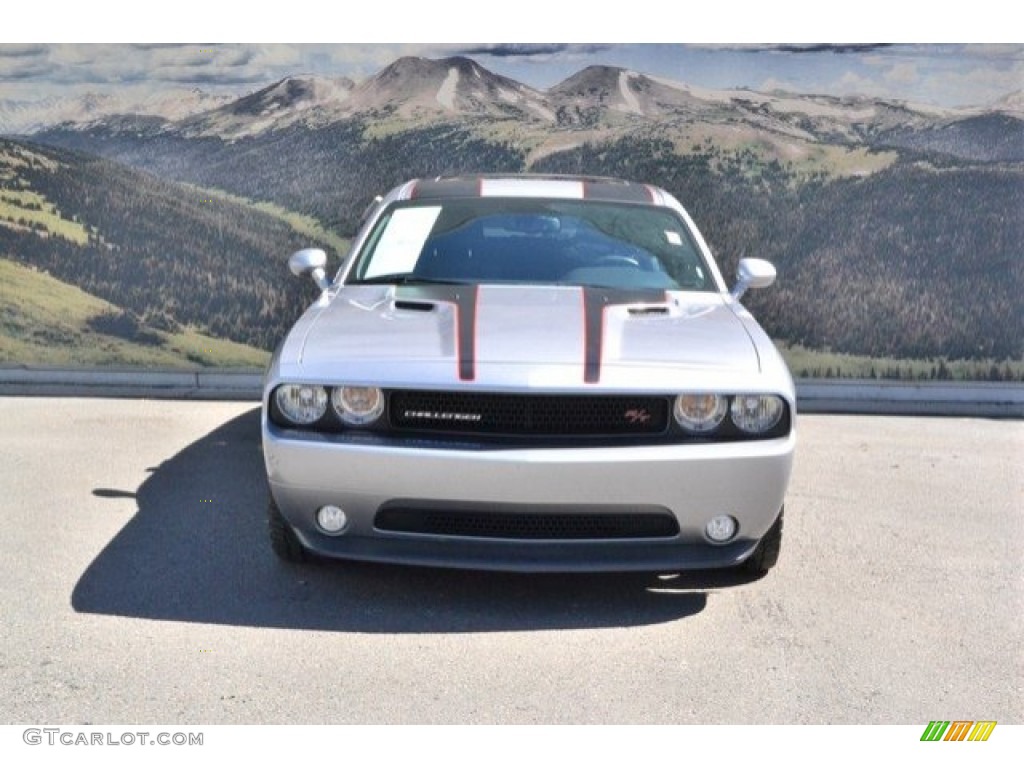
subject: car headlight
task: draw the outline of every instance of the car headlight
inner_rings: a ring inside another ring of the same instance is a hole
[[[681,427],[689,432],[703,434],[714,430],[722,423],[728,408],[728,402],[725,397],[715,394],[684,394],[677,396],[673,410],[674,418]]]
[[[327,409],[328,397],[326,390],[322,386],[299,384],[283,384],[277,388],[274,395],[276,404],[282,415],[295,425],[308,425],[316,422],[322,418]]]
[[[759,434],[769,431],[779,423],[784,411],[784,403],[780,397],[772,395],[738,395],[733,399],[731,407],[731,419],[735,426],[744,432],[751,434]]]
[[[385,399],[381,390],[376,387],[354,386],[342,386],[336,388],[332,391],[331,400],[334,411],[344,424],[351,426],[361,426],[369,424],[377,420],[384,411]]]

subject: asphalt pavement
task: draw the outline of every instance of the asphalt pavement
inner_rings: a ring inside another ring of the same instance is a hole
[[[779,567],[758,581],[720,573],[680,574],[516,575],[349,564],[286,565],[275,560],[266,541],[258,411],[252,403],[0,397],[0,682],[0,723],[134,724],[307,723],[916,723],[960,719],[1022,723],[1024,714],[1024,422],[1016,420],[811,415],[800,418],[796,466],[787,502],[785,538]]]

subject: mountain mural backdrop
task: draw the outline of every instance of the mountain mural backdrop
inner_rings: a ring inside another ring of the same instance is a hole
[[[728,276],[744,256],[768,258],[780,271],[777,286],[745,299],[786,353],[796,374],[1024,379],[1024,97],[1018,92],[982,109],[943,109],[891,100],[736,90],[714,91],[611,66],[590,66],[543,91],[489,71],[470,58],[429,59],[406,57],[363,80],[292,76],[235,100],[192,91],[143,101],[109,98],[65,99],[31,104],[0,102],[0,267],[10,274],[0,291],[0,363],[77,361],[185,365],[258,365],[313,296],[313,284],[291,278],[284,263],[292,250],[309,244],[327,248],[337,266],[362,212],[375,195],[408,178],[470,172],[537,172],[619,176],[664,186],[687,206]],[[58,292],[78,309],[69,313],[51,299]]]

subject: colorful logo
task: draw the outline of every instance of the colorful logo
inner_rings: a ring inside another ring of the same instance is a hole
[[[996,721],[930,721],[921,737],[920,741],[987,741],[996,725]]]

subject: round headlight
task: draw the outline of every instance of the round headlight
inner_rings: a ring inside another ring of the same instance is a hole
[[[350,386],[336,387],[332,393],[331,399],[334,409],[338,416],[347,426],[362,426],[376,421],[383,413],[385,401],[382,391],[375,387]]]
[[[742,431],[753,434],[759,434],[769,431],[779,423],[784,410],[784,404],[781,398],[773,395],[739,395],[734,398],[731,407],[731,418],[734,424]]]
[[[676,398],[673,412],[677,423],[687,431],[697,433],[709,433],[718,427],[724,419],[727,409],[727,398],[714,394],[683,394]]]
[[[276,403],[281,413],[292,423],[298,425],[307,425],[318,421],[326,411],[328,398],[326,390],[322,386],[294,384],[284,384],[277,388],[275,395]]]

